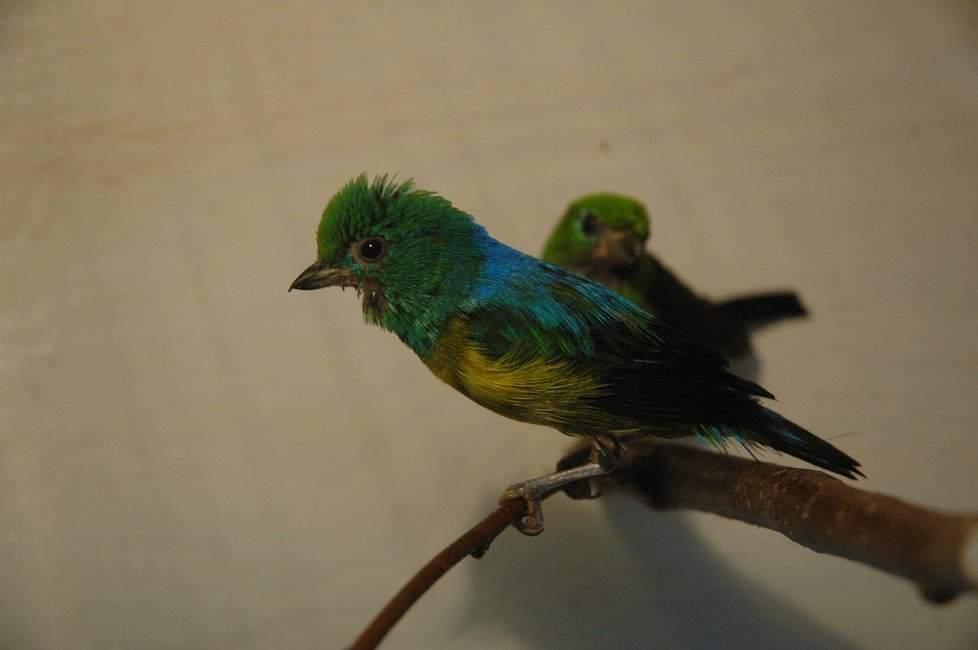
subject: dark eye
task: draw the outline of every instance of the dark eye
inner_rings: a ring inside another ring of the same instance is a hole
[[[369,237],[360,241],[356,246],[356,250],[360,257],[369,262],[374,262],[380,259],[386,252],[386,243],[383,239],[376,237]]]
[[[598,221],[596,216],[589,212],[583,215],[581,221],[581,229],[583,233],[588,236],[595,234],[598,228]]]

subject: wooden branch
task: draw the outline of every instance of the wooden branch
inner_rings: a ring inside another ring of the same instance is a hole
[[[978,516],[955,516],[920,508],[886,496],[861,490],[819,471],[784,467],[673,444],[655,443],[634,447],[612,474],[591,482],[601,490],[624,490],[637,495],[658,510],[692,509],[716,514],[774,530],[813,550],[854,560],[912,580],[930,601],[945,602],[968,591],[978,591]],[[433,558],[391,600],[351,646],[356,650],[374,649],[413,604],[448,570],[467,556],[481,557],[500,533],[527,513],[524,501],[509,500]],[[589,445],[568,455],[557,467],[573,465],[589,453]],[[571,485],[564,492],[577,499],[591,493],[586,485]]]
[[[595,482],[597,488],[624,489],[637,494],[658,510],[689,509],[709,512],[774,530],[815,551],[835,555],[869,565],[913,581],[928,600],[944,603],[963,593],[978,590],[978,516],[961,516],[941,513],[915,506],[891,497],[858,489],[854,483],[844,482],[817,470],[790,468],[671,444],[654,444],[626,458],[613,474]]]

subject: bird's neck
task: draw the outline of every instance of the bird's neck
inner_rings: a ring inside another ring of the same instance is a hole
[[[383,289],[383,309],[372,309],[365,299],[364,312],[366,320],[394,333],[423,359],[430,357],[438,340],[452,318],[470,309],[488,275],[499,272],[494,265],[496,247],[507,248],[490,237],[484,228],[469,220],[470,228],[465,237],[457,236],[445,241],[430,239],[426,244],[416,274],[402,277]]]

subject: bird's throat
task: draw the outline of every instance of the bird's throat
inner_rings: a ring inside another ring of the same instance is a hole
[[[362,306],[365,317],[369,320],[374,322],[378,322],[386,311],[389,305],[386,297],[384,287],[377,278],[366,278],[359,288],[362,294]]]

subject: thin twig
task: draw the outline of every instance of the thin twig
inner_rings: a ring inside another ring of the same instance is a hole
[[[492,541],[509,526],[526,515],[528,505],[521,499],[507,501],[438,554],[410,579],[360,635],[351,647],[354,650],[369,650],[377,647],[386,635],[416,601],[448,571],[467,556],[481,557],[487,550]]]

